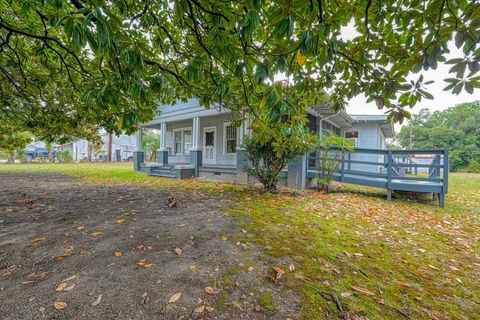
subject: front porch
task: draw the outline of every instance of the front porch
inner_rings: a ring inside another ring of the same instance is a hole
[[[204,178],[234,182],[241,182],[244,164],[239,162],[245,162],[244,150],[240,148],[243,136],[248,133],[245,126],[236,127],[232,125],[232,113],[203,109],[179,114],[179,110],[163,112],[161,116],[141,127],[159,130],[160,146],[157,152],[157,163],[147,163],[144,158],[144,152],[142,148],[142,142],[143,134],[141,129],[137,134],[137,150],[135,154],[135,170],[142,171],[154,176],[185,179],[193,177]]]

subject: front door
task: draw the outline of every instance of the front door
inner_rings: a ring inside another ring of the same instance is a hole
[[[208,164],[215,164],[216,162],[216,128],[214,127],[206,127],[205,129],[204,127],[203,146],[203,163]]]

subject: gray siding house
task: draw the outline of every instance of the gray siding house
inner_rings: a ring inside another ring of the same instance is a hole
[[[197,99],[191,99],[186,102],[179,102],[173,105],[163,105],[159,107],[159,115],[148,123],[144,123],[141,127],[159,129],[160,135],[160,148],[158,152],[158,163],[145,163],[142,147],[142,130],[138,131],[136,151],[134,153],[134,166],[136,171],[143,171],[155,176],[185,178],[194,176],[211,179],[243,183],[250,183],[255,181],[244,172],[243,167],[247,166],[245,152],[242,148],[242,138],[250,133],[248,118],[238,127],[231,126],[232,115],[228,110],[215,107],[208,109],[202,107]],[[333,133],[354,140],[357,148],[386,149],[385,139],[393,137],[394,131],[393,124],[387,121],[385,116],[350,115],[343,111],[336,113],[332,111],[329,105],[310,106],[307,111],[308,123],[309,128],[320,135]],[[291,187],[303,188],[306,184],[305,167],[307,166],[305,157],[301,157],[296,161],[290,163],[284,173],[284,184]],[[367,168],[373,172],[380,171],[378,167]]]

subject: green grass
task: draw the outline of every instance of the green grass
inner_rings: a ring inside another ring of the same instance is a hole
[[[338,313],[335,305],[318,293],[336,293],[350,316],[365,316],[369,319],[399,319],[401,311],[415,319],[471,319],[478,315],[480,304],[480,236],[480,175],[451,174],[450,187],[446,209],[437,208],[436,203],[430,200],[395,199],[391,202],[386,202],[383,191],[352,186],[343,186],[339,192],[326,195],[307,192],[300,196],[282,195],[257,195],[248,197],[242,204],[230,210],[231,214],[240,218],[243,228],[247,228],[256,234],[255,241],[264,246],[270,255],[294,257],[296,261],[296,277],[288,281],[305,295],[304,312],[305,319],[335,319]],[[356,293],[353,287],[360,287],[370,291],[375,295],[369,296]]]
[[[302,310],[305,319],[334,319],[339,316],[335,304],[325,299],[320,293],[337,294],[349,316],[364,316],[370,319],[402,319],[401,312],[415,319],[472,319],[478,316],[480,308],[480,186],[480,174],[451,174],[446,208],[442,209],[431,199],[414,199],[403,197],[387,203],[383,190],[344,185],[336,193],[322,194],[307,191],[296,195],[291,193],[261,194],[247,187],[194,180],[180,180],[152,178],[140,173],[133,172],[131,164],[64,164],[0,165],[0,172],[57,172],[81,176],[92,183],[125,183],[171,190],[191,190],[219,196],[228,194],[233,200],[226,213],[236,217],[241,227],[255,236],[239,240],[254,242],[264,247],[267,254],[282,257],[287,256],[294,260],[295,270],[281,279],[304,295]],[[258,301],[262,308],[274,308],[274,299],[266,294]],[[353,287],[361,287],[375,294],[371,296],[356,293]]]

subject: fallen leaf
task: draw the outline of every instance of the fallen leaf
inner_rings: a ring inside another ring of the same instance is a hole
[[[398,284],[404,287],[411,287],[413,286],[409,283],[408,283],[397,281],[397,285]]]
[[[181,255],[183,251],[181,250],[183,249],[181,249],[177,247],[177,248],[174,249],[174,251],[177,255]]]
[[[78,276],[74,275],[70,277],[63,280],[62,282],[67,282],[76,278]]]
[[[38,237],[31,240],[32,245],[35,245],[42,241],[46,239],[45,237]]]
[[[77,226],[77,230],[81,231],[82,230],[85,228],[83,226],[79,226],[78,228]]]
[[[179,300],[182,295],[182,293],[175,293],[177,294],[172,295],[169,300],[168,302],[171,303],[173,303]]]
[[[90,305],[93,307],[94,307],[101,303],[102,298],[102,294],[100,294],[96,300]]]
[[[89,234],[90,236],[97,237],[101,235],[103,233],[101,232],[93,232]]]
[[[6,271],[8,272],[5,272],[1,275],[5,277],[11,275],[11,271]]]
[[[150,263],[149,264],[145,264],[141,266],[144,268],[150,268],[154,266],[154,264]]]
[[[211,295],[215,294],[215,290],[211,287],[205,287],[204,290],[207,294],[211,294]]]
[[[198,266],[196,265],[191,265],[190,268],[191,271],[197,270],[198,268]]]
[[[284,273],[285,275],[285,271],[281,268],[279,267],[275,267],[273,268],[276,273],[275,280],[279,280],[283,275]]]
[[[117,258],[118,257],[122,256],[122,253],[117,249],[118,250],[115,250],[114,254]]]
[[[205,310],[205,306],[203,305],[200,306],[194,309],[194,312],[198,314],[200,314],[204,312]]]
[[[289,267],[289,271],[291,272],[295,271],[295,266],[292,264],[290,264]]]
[[[63,302],[55,302],[54,305],[53,305],[56,310],[62,310],[66,308],[67,307],[67,303]]]
[[[116,222],[117,224],[121,224],[125,222],[125,220],[123,219],[117,219]]]
[[[355,286],[351,286],[352,289],[356,292],[367,296],[371,296],[375,295],[374,293],[364,288]]]
[[[215,309],[214,308],[210,306],[206,306],[205,309],[209,312],[213,312]]]
[[[222,241],[226,241],[228,239],[227,236],[222,236],[221,239]]]
[[[67,287],[62,290],[64,291],[70,291],[75,288],[75,284],[71,284],[73,285]]]
[[[58,291],[62,291],[66,288],[68,284],[65,282],[61,283],[60,286],[59,284],[55,290]]]

